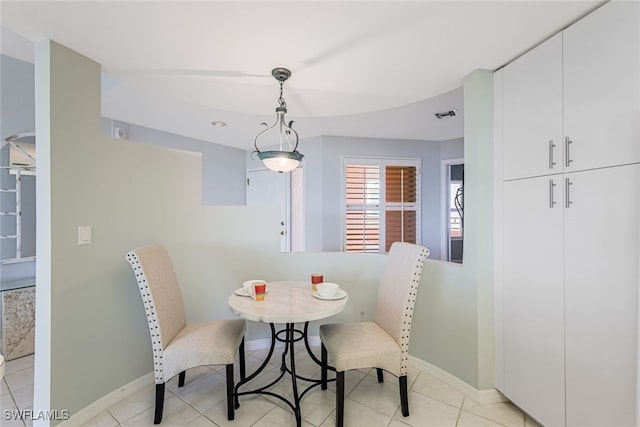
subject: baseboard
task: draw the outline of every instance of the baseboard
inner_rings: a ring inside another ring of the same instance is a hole
[[[499,403],[509,401],[506,397],[496,389],[487,389],[479,390],[457,377],[440,368],[425,361],[410,355],[409,358],[409,365],[436,378],[463,394],[478,404],[483,405],[494,403]]]
[[[154,378],[153,371],[115,390],[76,412],[67,420],[57,425],[60,427],[78,427],[84,424],[121,400],[131,395],[144,388],[154,384]]]
[[[154,383],[153,371],[115,390],[76,412],[67,420],[59,424],[60,427],[79,427],[119,401]],[[478,404],[482,405],[509,401],[498,390],[494,389],[479,390],[453,375],[427,362],[409,355],[409,365],[438,379],[460,392]],[[245,342],[245,352],[270,348],[271,339],[258,339]],[[319,346],[321,342],[319,336],[309,336],[308,343],[313,346]]]

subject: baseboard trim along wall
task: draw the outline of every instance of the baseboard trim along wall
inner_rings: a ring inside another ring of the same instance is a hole
[[[97,400],[75,413],[67,420],[59,424],[60,427],[79,427],[104,411],[119,401],[135,393],[144,388],[154,384],[153,371],[119,388]],[[427,362],[409,355],[409,366],[434,377],[458,391],[478,404],[483,405],[509,401],[496,389],[479,390],[453,375]],[[272,339],[259,339],[245,342],[245,351],[268,349]],[[321,342],[319,336],[313,336],[308,339],[310,346],[319,346]]]
[[[501,393],[495,389],[489,389],[479,390],[464,381],[436,366],[413,356],[409,355],[409,366],[413,367],[425,373],[434,377],[448,385],[480,405],[485,405],[495,403],[507,402],[509,400]]]
[[[113,391],[76,412],[67,420],[57,425],[61,427],[79,427],[106,410],[121,400],[139,391],[144,388],[154,384],[154,373],[151,372]]]

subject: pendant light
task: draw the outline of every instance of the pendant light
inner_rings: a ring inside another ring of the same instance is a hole
[[[297,151],[299,136],[292,126],[294,122],[290,121],[288,125],[284,117],[287,112],[286,103],[283,97],[283,84],[291,75],[291,71],[285,68],[280,68],[272,69],[272,75],[280,84],[280,96],[278,100],[278,106],[276,109],[276,122],[270,127],[265,123],[261,124],[268,127],[257,135],[254,142],[255,152],[258,157],[268,169],[282,173],[291,171],[297,167],[304,156]],[[265,151],[258,150],[258,139],[262,137],[272,130],[278,132],[279,150]]]

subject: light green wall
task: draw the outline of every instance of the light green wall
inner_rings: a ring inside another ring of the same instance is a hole
[[[493,317],[493,160],[493,133],[492,129],[493,105],[493,72],[485,70],[476,70],[464,79],[464,155],[465,159],[464,218],[464,261],[462,265],[438,262],[427,263],[424,269],[421,288],[417,298],[411,340],[410,353],[453,374],[478,389],[492,388],[494,376]]]
[[[47,146],[38,152],[38,223],[42,232],[38,237],[36,409],[67,409],[74,412],[119,387],[152,371],[152,356],[147,326],[134,277],[123,256],[129,249],[156,241],[167,244],[182,284],[189,321],[233,317],[226,304],[227,296],[245,280],[250,278],[306,280],[312,272],[322,272],[329,280],[341,283],[350,294],[348,306],[334,321],[370,320],[373,316],[378,281],[384,262],[384,255],[331,253],[280,254],[276,212],[263,208],[233,207],[203,207],[200,203],[200,158],[194,154],[102,137],[99,130],[100,102],[100,65],[54,42],[42,42],[36,48],[36,86],[38,143]],[[486,323],[478,306],[484,299],[477,280],[479,258],[473,252],[485,247],[479,243],[469,246],[463,266],[428,261],[417,305],[410,353],[444,369],[478,387],[481,370],[492,368],[479,354],[479,348],[493,343],[479,333]],[[77,226],[93,226],[93,244],[77,246]],[[247,340],[266,337],[266,328],[250,323]],[[482,236],[473,220],[469,219],[469,241]]]
[[[192,223],[192,207],[200,202],[199,159],[196,155],[103,138],[99,132],[100,98],[100,66],[68,49],[52,42],[43,42],[36,47],[36,87],[38,144],[47,148],[39,147],[38,158],[38,237],[36,364],[36,402],[43,405],[39,409],[67,409],[73,412],[109,392],[149,371],[149,339],[137,289],[131,284],[131,274],[124,261],[124,253],[130,248],[156,240],[174,244],[188,237],[181,232],[182,223]],[[77,246],[77,227],[81,225],[92,225],[93,245]],[[46,341],[50,342],[50,375],[39,366],[46,353]],[[47,215],[50,219],[49,243],[45,235]],[[45,394],[50,380],[50,404]]]
[[[465,165],[465,176],[470,178],[465,190],[465,224],[465,257],[469,254],[470,258],[465,258],[465,265],[469,261],[469,276],[476,291],[477,323],[477,353],[478,377],[477,382],[469,382],[479,390],[494,387],[494,337],[493,294],[494,240],[493,225],[493,170],[493,71],[478,70],[465,77],[463,82],[465,101],[465,159],[472,160]]]

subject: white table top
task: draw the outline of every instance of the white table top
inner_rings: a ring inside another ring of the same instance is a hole
[[[264,301],[256,301],[249,297],[239,296],[233,293],[228,300],[231,311],[240,317],[248,320],[269,323],[296,323],[317,320],[329,317],[343,311],[349,296],[336,300],[323,300],[313,297],[310,282],[296,281],[280,281],[278,282],[267,282],[268,291]]]

